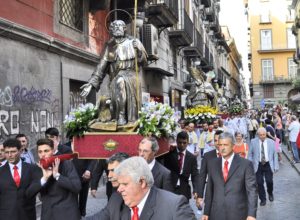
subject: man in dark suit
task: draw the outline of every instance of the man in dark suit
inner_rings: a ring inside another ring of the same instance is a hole
[[[0,143],[0,167],[1,167],[5,165],[7,161],[6,160],[4,149],[3,145],[4,144]]]
[[[130,157],[129,156],[128,154],[122,152],[118,152],[113,155],[109,158],[107,162],[105,161],[107,160],[99,160],[99,161],[93,172],[91,182],[91,195],[96,198],[96,194],[98,186],[99,181],[104,171],[108,172],[107,173],[108,180],[106,186],[106,192],[108,200],[109,200],[113,192],[115,192],[119,184],[117,180],[115,175],[114,170],[122,161]]]
[[[194,220],[196,219],[192,210],[187,200],[184,196],[180,196],[164,190],[159,189],[154,186],[154,179],[147,163],[142,157],[131,157],[120,164],[115,170],[119,184],[118,191],[121,194],[113,194],[106,207],[101,211],[100,220],[120,220],[118,219],[126,220],[134,219],[149,220],[156,220],[160,219],[167,220]]]
[[[233,135],[227,131],[219,135],[218,146],[219,144],[219,150],[222,156],[221,158],[216,158],[208,164],[208,181],[205,198],[204,213],[201,220],[240,220],[244,219],[249,220],[256,220],[257,202],[257,193],[255,176],[252,164],[249,160],[242,158],[238,155],[235,155],[233,151],[234,139]]]
[[[279,167],[278,160],[278,155],[275,149],[275,142],[267,137],[267,130],[263,127],[258,129],[257,134],[257,138],[251,140],[250,148],[249,151],[248,158],[253,164],[254,171],[256,174],[256,178],[258,186],[259,199],[261,200],[260,205],[262,206],[266,205],[266,194],[264,186],[264,179],[266,180],[267,190],[269,195],[269,199],[271,202],[274,200],[273,191],[273,173],[278,171]]]
[[[78,203],[77,196],[80,191],[81,187],[81,183],[75,168],[72,162],[67,160],[61,162],[57,157],[52,166],[47,169],[45,169],[39,164],[42,171],[41,178],[35,182],[33,187],[29,188],[31,192],[36,192],[40,191],[41,196],[42,206],[41,219],[44,220],[67,220],[65,219],[80,220],[80,213],[78,207]],[[50,157],[54,155],[54,145],[52,140],[48,139],[41,139],[37,141],[37,145],[38,157],[41,159],[45,159]]]
[[[50,139],[53,141],[54,145],[54,155],[68,154],[72,153],[72,151],[71,146],[64,145],[60,143],[60,137],[59,132],[57,128],[51,127],[52,128],[48,128],[45,132],[45,138]]]
[[[197,167],[197,159],[195,155],[186,150],[189,140],[189,136],[187,132],[183,131],[178,133],[176,140],[177,144],[177,148],[163,156],[163,162],[165,167],[171,171],[171,178],[172,184],[175,190],[174,191],[176,194],[183,195],[188,199],[192,198],[191,197],[191,188],[189,183],[189,179],[191,176],[193,186],[194,194],[195,199],[200,193],[199,184],[200,180],[200,176]],[[196,202],[199,203],[199,198],[197,198]]]
[[[219,135],[224,131],[218,130],[217,130],[214,135],[214,140],[215,150],[210,151],[204,154],[202,160],[201,159],[200,177],[200,191],[198,197],[201,198],[201,202],[202,201],[204,193],[205,186],[208,172],[208,163],[209,163],[215,158],[220,157],[220,155],[218,147],[218,141]],[[200,205],[199,203],[198,206]]]
[[[138,150],[139,156],[143,157],[147,162],[152,173],[154,178],[154,185],[158,188],[166,190],[172,192],[174,191],[171,181],[171,172],[166,168],[158,162],[155,160],[155,156],[159,149],[159,146],[157,141],[155,137],[144,137],[139,144]]]
[[[24,162],[20,158],[22,151],[20,142],[16,139],[8,139],[3,143],[4,151],[7,161],[4,166],[0,167],[0,219],[19,220],[36,220],[35,197],[36,193],[31,193],[27,191],[36,178],[37,180],[39,174],[38,167]]]

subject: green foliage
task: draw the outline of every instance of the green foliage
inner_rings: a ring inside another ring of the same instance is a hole
[[[75,136],[83,136],[84,132],[88,131],[88,125],[90,121],[96,118],[97,112],[97,108],[92,104],[90,103],[86,103],[88,104],[82,105],[76,109],[72,110],[69,114],[65,116],[64,125],[68,137]]]

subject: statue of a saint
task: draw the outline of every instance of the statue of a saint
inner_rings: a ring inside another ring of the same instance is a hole
[[[121,20],[115,20],[110,25],[109,30],[112,37],[106,44],[101,56],[100,62],[88,82],[81,87],[82,91],[81,96],[86,97],[90,92],[93,86],[98,91],[103,80],[107,73],[110,78],[109,92],[110,91],[108,103],[110,103],[111,114],[112,120],[117,121],[117,125],[121,126],[131,122],[133,123],[137,121],[138,117],[138,105],[137,88],[141,88],[137,83],[135,69],[135,59],[137,55],[138,64],[143,65],[147,60],[147,54],[143,45],[139,40],[127,35],[126,32],[126,24]]]
[[[192,67],[190,72],[192,77],[194,78],[195,82],[191,87],[191,88],[186,98],[186,107],[193,107],[199,105],[203,105],[207,106],[216,107],[216,92],[212,85],[212,84],[207,81],[206,82],[201,74],[202,74],[199,69]]]

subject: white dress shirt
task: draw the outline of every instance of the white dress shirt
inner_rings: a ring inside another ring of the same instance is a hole
[[[264,147],[265,161],[268,162],[269,161],[268,154],[268,149],[267,138],[263,143]],[[260,162],[261,160],[261,146],[262,142],[263,141],[259,140],[259,144],[260,154]]]
[[[153,159],[148,165],[150,169],[151,170],[152,170],[155,164],[155,159]]]
[[[16,165],[18,168],[18,172],[21,180],[22,167],[22,163],[21,158],[18,163]],[[10,170],[13,178],[14,176],[14,169],[13,169],[15,165],[16,164],[13,164],[9,163]]]
[[[227,159],[228,163],[228,172],[230,169],[230,165],[231,167],[232,161],[233,159],[235,154],[234,153],[229,157],[231,158]],[[222,157],[222,171],[224,169],[224,165],[226,160]]]
[[[149,195],[151,189],[148,190],[148,191],[138,205],[137,204],[138,210],[138,212],[139,218],[141,214],[144,207],[146,201]],[[132,208],[130,209],[131,211],[131,217],[132,217],[134,213],[133,212]]]

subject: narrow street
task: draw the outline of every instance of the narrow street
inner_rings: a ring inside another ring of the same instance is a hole
[[[300,201],[300,192],[299,188],[300,184],[300,176],[295,170],[283,154],[283,162],[280,166],[280,170],[274,176],[274,202],[267,201],[267,205],[261,208],[258,204],[257,220],[296,220],[300,219],[300,207],[299,209]]]

